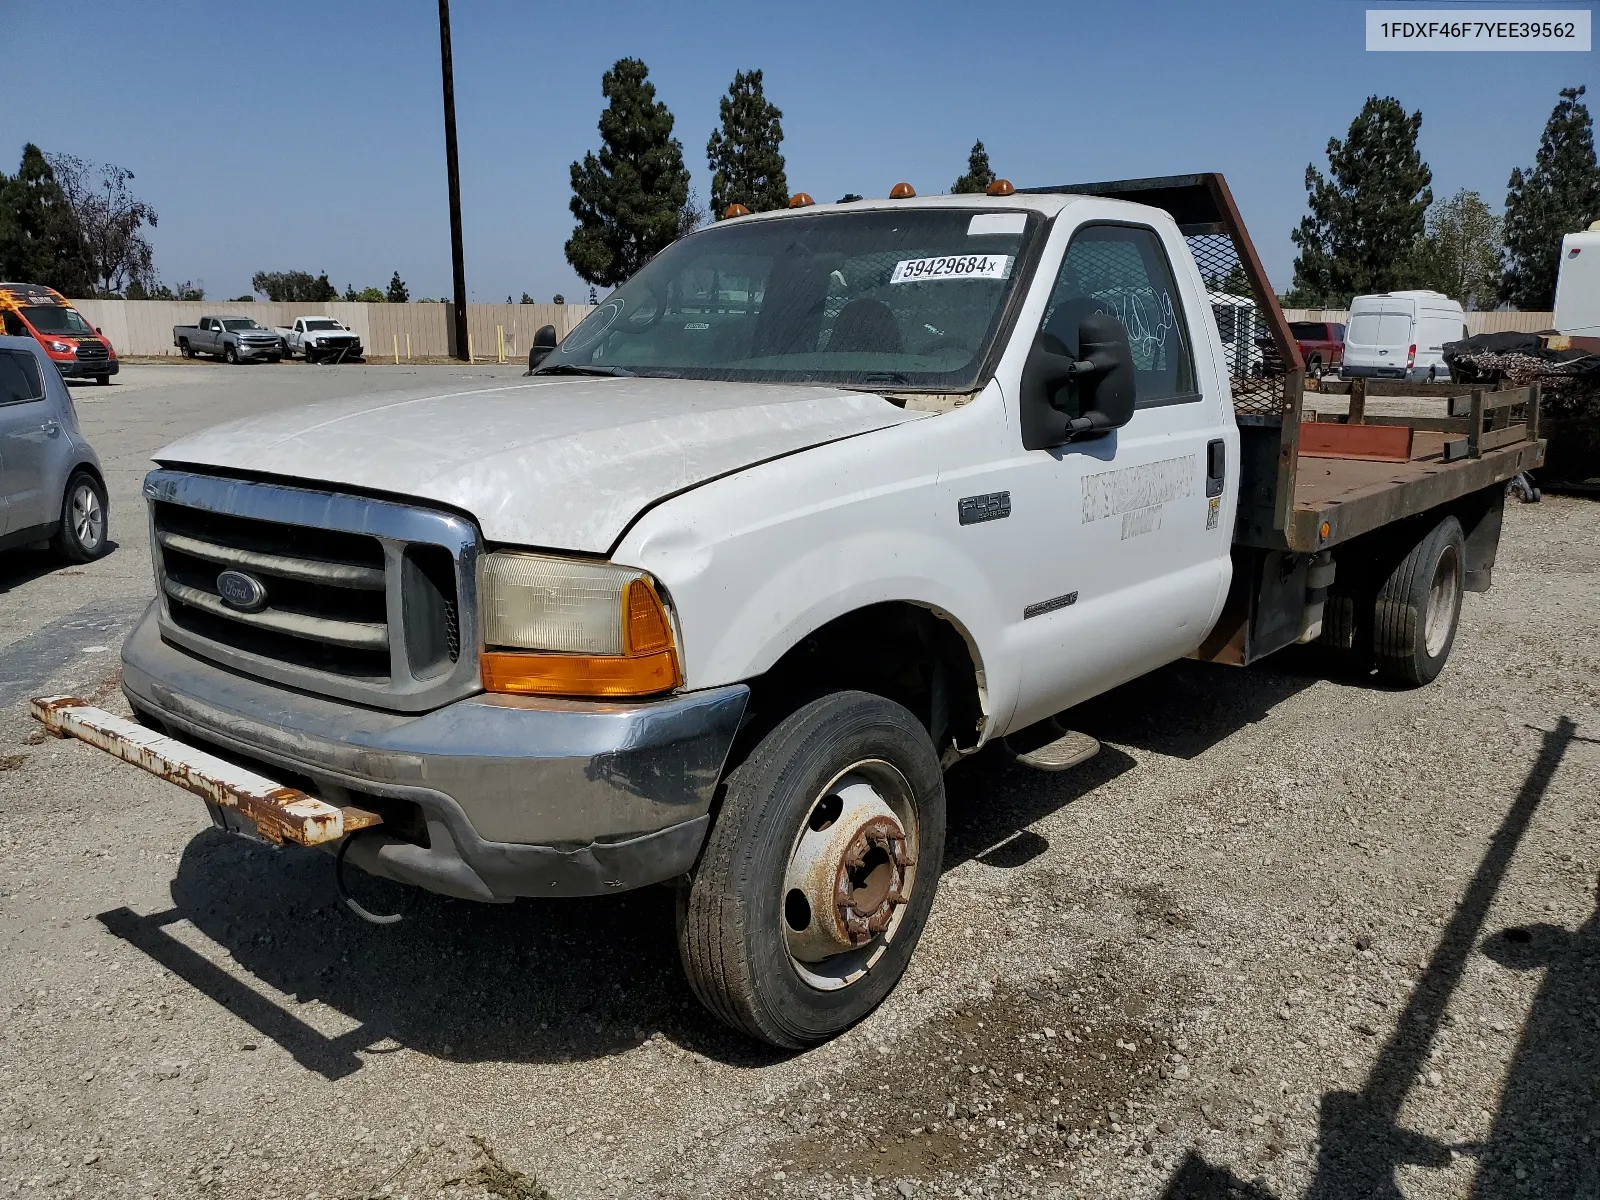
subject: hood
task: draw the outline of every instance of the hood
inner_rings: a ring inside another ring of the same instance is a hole
[[[179,440],[154,456],[161,464],[226,468],[398,494],[447,505],[474,515],[488,541],[605,554],[640,510],[664,497],[768,459],[929,415],[903,409],[873,395],[827,388],[640,378],[535,378],[443,393],[433,390],[351,398],[245,419]]]

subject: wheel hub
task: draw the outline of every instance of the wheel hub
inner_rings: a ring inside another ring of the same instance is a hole
[[[902,821],[871,783],[848,775],[816,801],[798,838],[785,877],[784,928],[791,955],[800,962],[815,963],[863,946],[890,929],[898,910],[909,898],[913,849]]]

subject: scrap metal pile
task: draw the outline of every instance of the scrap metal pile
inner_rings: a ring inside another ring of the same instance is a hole
[[[1446,344],[1442,352],[1456,382],[1517,387],[1537,383],[1541,388],[1541,422],[1549,444],[1545,467],[1539,473],[1542,479],[1569,483],[1600,482],[1600,355],[1579,349],[1551,349],[1539,335],[1518,333],[1489,333]]]

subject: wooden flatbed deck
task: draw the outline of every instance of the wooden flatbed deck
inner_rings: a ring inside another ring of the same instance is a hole
[[[1416,430],[1410,462],[1396,463],[1300,456],[1297,466],[1291,522],[1285,532],[1290,550],[1308,552],[1323,549],[1484,488],[1506,481],[1543,463],[1546,443],[1542,440],[1523,441],[1483,452],[1479,457],[1446,463],[1443,457],[1444,445],[1452,433]]]

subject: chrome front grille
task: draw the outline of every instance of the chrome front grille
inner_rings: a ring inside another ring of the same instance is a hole
[[[477,645],[473,584],[479,547],[476,527],[458,516],[357,496],[160,469],[148,475],[145,485],[164,636],[181,646],[233,668],[312,691],[402,711],[418,711],[470,693],[478,688],[476,655],[462,650]]]

